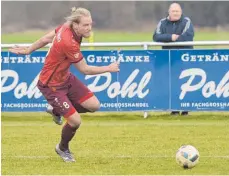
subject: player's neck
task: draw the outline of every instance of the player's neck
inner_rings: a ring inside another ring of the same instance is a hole
[[[82,39],[82,36],[78,34],[76,30],[74,30],[71,24],[68,24],[70,28],[70,29],[72,32],[74,39],[80,43],[81,43]]]
[[[77,31],[72,28],[72,30],[78,38],[79,38],[83,37],[81,35],[77,33]]]
[[[75,37],[79,38],[83,37],[78,33],[78,31],[73,28],[72,24],[67,22],[67,23],[69,26]]]

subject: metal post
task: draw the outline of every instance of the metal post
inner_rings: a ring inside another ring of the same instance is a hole
[[[147,50],[148,48],[148,46],[145,42],[143,45],[144,50]]]
[[[144,119],[148,117],[148,112],[146,111],[144,111],[143,116]],[[148,48],[148,46],[145,42],[143,45],[144,50],[147,50]]]

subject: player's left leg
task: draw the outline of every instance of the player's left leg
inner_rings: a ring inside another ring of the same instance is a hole
[[[68,93],[68,97],[77,111],[78,113],[93,112],[97,111],[100,107],[100,103],[96,96],[88,89],[86,85],[85,85],[79,80],[74,76],[72,74],[70,79],[71,81],[71,85]]]
[[[46,112],[50,114],[53,118],[53,120],[56,124],[61,125],[63,124],[63,119],[61,115],[59,115],[56,111],[55,113],[56,109],[54,109],[49,103],[48,106],[46,110]]]
[[[86,109],[87,109],[91,112],[94,112],[99,110],[100,108],[100,103],[96,96],[93,96],[89,98],[88,99],[82,102],[80,102],[80,105]]]

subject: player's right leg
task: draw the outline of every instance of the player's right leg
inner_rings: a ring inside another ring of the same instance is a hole
[[[64,116],[67,121],[62,130],[61,139],[60,143],[56,145],[56,146],[55,150],[58,155],[66,162],[75,162],[75,160],[73,154],[70,152],[69,147],[69,142],[71,141],[75,134],[77,130],[80,126],[81,122],[81,118],[78,112],[77,113],[75,109],[72,109],[66,114]],[[72,104],[71,107],[73,107]]]
[[[60,109],[58,110],[60,111],[56,112],[65,118],[67,122],[65,124],[62,129],[61,135],[61,139],[59,143],[59,144],[56,145],[55,150],[58,155],[66,162],[75,162],[74,156],[73,155],[70,151],[69,146],[70,141],[72,140],[76,133],[76,132],[80,126],[81,122],[81,118],[79,114],[75,109],[71,102],[66,95],[55,95],[57,96],[54,101],[59,103],[54,103],[51,101],[49,101],[52,106],[56,109]]]
[[[60,143],[56,146],[55,150],[60,157],[66,162],[74,162],[75,160],[72,154],[69,149],[69,142],[71,141],[75,134],[81,123],[81,119],[79,114],[76,111],[70,100],[69,100],[67,96],[68,90],[68,85],[65,85],[61,87],[59,87],[53,90],[52,88],[45,86],[42,85],[38,83],[38,87],[39,89],[47,100],[49,104],[53,107],[60,116],[64,116],[65,117],[67,121],[65,125],[63,127],[61,135],[61,139]]]

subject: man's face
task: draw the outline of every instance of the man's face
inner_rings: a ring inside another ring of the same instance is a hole
[[[182,12],[181,7],[179,5],[175,4],[174,4],[170,6],[169,11],[169,17],[170,21],[177,21],[181,18]]]
[[[83,37],[86,38],[90,37],[91,32],[92,28],[92,20],[91,16],[82,16],[79,23],[75,23],[75,24],[73,28],[74,28],[75,31],[76,29],[77,34],[78,34]]]

